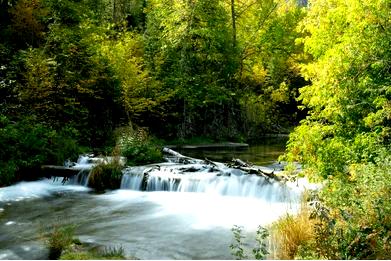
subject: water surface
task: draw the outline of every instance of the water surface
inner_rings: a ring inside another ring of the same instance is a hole
[[[172,191],[135,191],[125,181],[121,189],[101,194],[94,194],[87,188],[80,185],[66,185],[48,180],[20,183],[10,187],[0,188],[0,259],[48,259],[47,252],[42,234],[52,226],[71,224],[76,226],[76,236],[83,242],[99,245],[123,247],[127,256],[135,256],[142,259],[232,259],[229,246],[233,241],[231,229],[234,225],[242,225],[250,243],[254,241],[254,234],[258,225],[268,225],[286,212],[296,212],[298,205],[297,200],[301,190],[293,188],[284,188],[277,184],[268,184],[254,176],[249,177],[232,175],[217,177],[201,182],[197,181],[198,177],[191,176],[186,182],[196,182],[192,184],[186,183],[187,189]],[[253,163],[268,162],[272,163],[282,150],[264,147],[254,149],[263,152],[252,158]],[[246,152],[229,152],[245,160],[244,155],[252,155],[253,147]],[[165,178],[164,173],[154,172],[154,182],[163,182]],[[204,150],[205,155],[226,156],[227,152],[216,153]],[[275,194],[282,194],[286,189],[288,197]],[[202,186],[203,189],[190,189]]]

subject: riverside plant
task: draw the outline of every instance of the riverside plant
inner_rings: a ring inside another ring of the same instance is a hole
[[[107,163],[101,163],[95,166],[91,171],[88,182],[89,186],[99,192],[103,191],[107,189],[117,189],[120,187],[122,176],[122,169],[123,167],[120,162],[119,158],[114,158],[113,162]]]
[[[235,225],[231,230],[233,232],[235,243],[230,245],[231,253],[237,260],[250,259],[249,255],[246,252],[245,245],[243,241],[245,237],[242,232],[243,231],[243,227]],[[258,260],[262,260],[266,258],[269,254],[268,246],[266,242],[267,238],[269,237],[269,233],[267,229],[261,226],[259,226],[257,230],[255,240],[257,242],[257,246],[250,251],[254,254],[254,259]]]
[[[54,260],[52,259],[57,259],[61,257],[62,252],[68,248],[74,241],[74,236],[75,226],[73,225],[66,225],[62,226],[57,224],[52,227],[50,232],[44,236],[46,239],[46,244],[49,250],[49,254],[48,258]]]
[[[123,247],[121,246],[117,247],[113,246],[115,247],[106,247],[102,250],[86,250],[86,249],[82,247],[79,249],[69,249],[63,253],[60,257],[61,260],[114,260],[135,259],[137,258],[131,257],[129,258],[125,257],[125,252]]]
[[[275,222],[273,224],[271,229],[272,233],[271,239],[273,247],[273,254],[276,259],[294,259],[303,246],[306,246],[310,241],[314,239],[314,220],[310,218],[310,211],[308,207],[303,203],[301,210],[297,215],[293,215],[287,214]]]
[[[117,145],[119,152],[122,156],[126,157],[129,165],[143,165],[153,163],[162,162],[163,158],[161,150],[161,146],[159,146],[159,141],[150,137],[145,129],[141,128],[125,127],[117,130],[117,137],[118,135]]]

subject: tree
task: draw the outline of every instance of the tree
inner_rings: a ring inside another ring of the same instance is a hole
[[[164,88],[172,93],[177,99],[175,112],[181,114],[179,125],[179,136],[183,137],[196,134],[202,134],[211,130],[213,134],[218,123],[215,119],[222,120],[224,111],[223,106],[231,102],[231,94],[234,96],[231,79],[237,67],[235,51],[232,45],[232,32],[229,25],[229,16],[220,0],[208,1],[190,1],[178,0],[170,1],[152,1],[148,7],[146,49],[147,61],[151,72],[155,72],[153,76],[158,80],[162,81]]]
[[[305,10],[297,5],[295,1],[263,0],[236,1],[237,44],[240,66],[236,76],[243,92],[241,100],[243,114],[246,119],[247,136],[257,136],[261,133],[270,132],[287,132],[287,127],[297,122],[303,116],[297,113],[295,98],[299,88],[306,84],[299,71],[299,62],[303,60],[302,45],[295,42],[297,38],[301,37],[301,33],[296,30],[297,25],[304,18]]]
[[[312,83],[301,89],[300,99],[310,111],[310,115],[295,131],[291,136],[289,144],[289,155],[292,159],[299,160],[318,172],[321,176],[346,174],[346,165],[354,163],[373,161],[383,148],[389,148],[391,135],[391,95],[390,91],[391,79],[390,73],[391,61],[391,28],[388,20],[390,9],[389,3],[383,0],[369,1],[350,0],[346,1],[335,0],[331,1],[317,0],[310,2],[310,8],[307,16],[301,24],[302,31],[309,36],[302,39],[306,52],[312,56],[312,61],[302,66],[302,73]]]

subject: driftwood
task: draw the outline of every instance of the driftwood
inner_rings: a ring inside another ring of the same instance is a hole
[[[210,171],[219,171],[224,174],[223,168],[232,168],[241,170],[248,174],[254,174],[269,179],[273,179],[279,181],[283,180],[278,176],[276,175],[275,170],[266,167],[258,166],[246,162],[240,159],[233,159],[231,163],[225,164],[214,162],[208,159],[201,160],[185,156],[169,148],[163,148],[163,152],[175,158],[177,163],[188,164],[196,164],[194,163],[205,164],[211,166]],[[190,172],[194,172],[198,169],[192,167],[188,168],[182,168],[181,170]]]
[[[230,148],[241,149],[245,149],[249,147],[249,145],[245,143],[240,143],[226,142],[224,143],[219,143],[207,144],[187,145],[167,145],[167,148],[174,149],[180,148],[185,149],[213,149]]]
[[[165,147],[162,150],[163,152],[171,156],[172,157],[168,160],[175,160],[175,163],[189,164],[200,163],[201,161],[201,160],[185,156],[169,148]]]

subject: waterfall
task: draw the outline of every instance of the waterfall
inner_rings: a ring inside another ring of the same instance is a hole
[[[87,155],[80,155],[77,161],[72,167],[76,169],[80,169],[80,170],[77,175],[74,176],[69,179],[68,184],[77,185],[75,184],[81,185],[86,187],[88,186],[88,182],[91,170],[97,163],[97,162],[93,160],[95,158],[92,158]]]
[[[70,178],[68,184],[77,185],[81,185],[86,187],[88,186],[88,182],[91,171],[91,169],[89,168],[84,169],[80,170],[78,174]]]
[[[279,182],[267,178],[245,173],[236,169],[227,168],[222,171],[214,172],[208,172],[209,169],[200,164],[190,164],[186,165],[177,164],[168,166],[152,167],[134,167],[125,169],[121,184],[121,189],[156,191],[189,192],[203,193],[227,196],[249,197],[254,198],[261,198],[270,202],[282,202],[295,200],[299,199],[300,193]]]
[[[87,186],[88,186],[88,183],[91,172],[91,169],[98,164],[103,163],[110,163],[116,160],[118,160],[121,165],[125,165],[126,159],[123,157],[93,157],[90,155],[82,155],[78,158],[77,162],[72,165],[68,162],[65,163],[66,166],[79,170],[80,170],[78,174],[77,175],[72,177],[68,183],[69,184]]]
[[[147,168],[143,166],[139,166],[139,167],[128,168],[123,171],[124,174],[121,181],[121,185],[120,188],[122,189],[141,190],[144,176],[144,172]]]
[[[302,191],[294,187],[293,184],[283,184],[272,179],[247,173],[238,169],[228,167],[222,163],[214,162],[214,167],[201,161],[190,164],[183,164],[176,162],[169,162],[144,166],[129,167],[123,170],[123,174],[120,187],[122,189],[141,191],[161,191],[202,193],[214,195],[255,198],[263,199],[269,202],[298,202]],[[70,184],[79,184],[87,187],[91,169],[98,163],[104,161],[109,162],[110,158],[93,158],[86,156],[80,156],[74,167],[82,170],[67,183]]]

